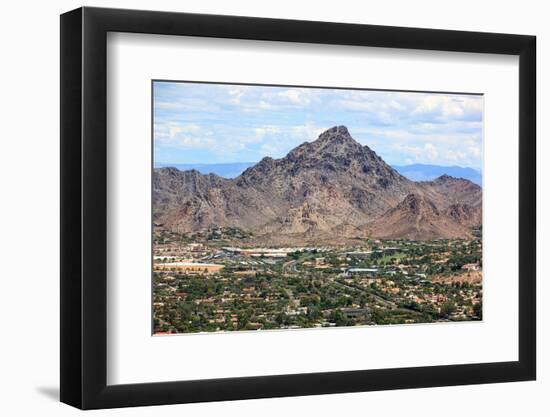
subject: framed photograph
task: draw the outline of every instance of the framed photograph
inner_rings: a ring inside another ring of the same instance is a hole
[[[61,15],[61,402],[88,409],[534,380],[536,375],[535,37],[531,36],[227,16],[92,8],[83,8]]]

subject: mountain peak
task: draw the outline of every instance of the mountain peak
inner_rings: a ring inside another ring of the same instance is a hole
[[[338,125],[328,129],[319,136],[320,139],[326,137],[328,137],[339,136],[339,135],[351,137],[351,136],[346,126],[342,125]]]
[[[292,150],[288,153],[285,159],[294,162],[306,160],[312,160],[329,159],[344,157],[348,157],[362,153],[361,145],[352,138],[347,128],[342,126],[335,126],[325,131],[319,135],[317,139],[311,142],[305,142]]]
[[[420,194],[410,193],[396,206],[371,223],[371,235],[378,238],[393,238],[419,240],[429,240],[437,238],[466,238],[470,236],[469,228],[480,223],[481,219],[481,208],[475,209],[468,206],[457,205],[440,211],[430,199]]]
[[[477,186],[479,186],[470,180],[465,178],[452,176],[447,174],[443,174],[432,181],[435,183],[443,184],[450,183],[454,183],[471,184]]]
[[[443,174],[435,179],[434,181],[438,181],[441,182],[454,180],[459,179],[447,174]]]
[[[293,174],[303,170],[315,171],[326,177],[327,173],[336,174],[350,178],[354,181],[360,180],[374,187],[380,187],[385,189],[392,188],[396,189],[401,187],[409,181],[387,164],[367,146],[363,146],[351,136],[346,126],[340,125],[331,128],[322,133],[317,139],[311,142],[306,142],[291,150],[283,160],[283,164],[290,168]]]
[[[341,125],[339,126],[335,126],[325,131],[319,135],[317,139],[311,142],[307,142],[301,146],[295,149],[307,150],[308,153],[317,153],[327,155],[341,155],[353,153],[361,153],[361,144],[354,139],[350,134],[346,126]]]
[[[314,144],[329,144],[333,143],[337,144],[350,143],[359,144],[352,137],[349,132],[346,126],[341,125],[339,126],[335,126],[325,131],[319,135],[318,139],[311,143]]]

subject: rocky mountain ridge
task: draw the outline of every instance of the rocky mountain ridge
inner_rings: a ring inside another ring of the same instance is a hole
[[[386,237],[410,239],[426,239],[471,236],[471,229],[481,224],[481,187],[469,181],[444,175],[430,182],[414,182],[404,177],[386,163],[372,150],[354,140],[345,126],[336,126],[324,132],[315,141],[302,143],[280,159],[266,157],[234,179],[226,179],[213,174],[204,175],[195,170],[181,171],[174,168],[158,168],[153,171],[153,219],[156,224],[169,230],[185,233],[216,227],[237,227],[253,233],[255,244],[300,244],[326,242],[343,244],[357,238],[372,237]]]

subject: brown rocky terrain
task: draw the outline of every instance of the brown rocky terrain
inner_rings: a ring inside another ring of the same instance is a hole
[[[423,187],[434,191],[445,198],[445,202],[453,204],[463,204],[475,207],[481,206],[482,200],[482,194],[480,186],[466,179],[460,178],[455,178],[448,175],[443,175],[432,181],[417,182],[419,185]]]
[[[449,212],[455,213],[454,209],[448,208],[440,211],[433,202],[426,197],[414,194],[409,194],[395,207],[390,209],[380,217],[373,222],[368,234],[379,238],[392,239],[429,240],[439,238],[467,238],[471,236],[471,229],[473,225],[470,217],[464,219],[459,216],[453,217]]]
[[[153,220],[159,227],[178,232],[193,232],[215,227],[237,227],[253,233],[255,244],[267,244],[346,243],[358,237],[389,237],[411,239],[430,239],[440,237],[469,237],[471,228],[481,224],[481,187],[467,180],[444,176],[429,182],[413,182],[402,176],[382,160],[374,151],[354,140],[344,125],[329,129],[312,142],[299,145],[281,159],[265,158],[234,179],[226,179],[213,174],[204,175],[195,170],[181,171],[174,168],[155,168],[153,178]]]

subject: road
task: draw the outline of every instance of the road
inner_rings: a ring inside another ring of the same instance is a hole
[[[286,274],[295,274],[299,273],[299,272],[296,267],[298,263],[298,261],[296,260],[291,260],[293,261],[289,261],[283,264],[282,268],[282,272]]]
[[[391,301],[381,297],[378,295],[370,291],[366,291],[366,289],[361,287],[358,287],[347,284],[340,281],[334,280],[333,282],[342,286],[348,289],[350,289],[356,291],[365,292],[367,293],[377,300],[379,303],[392,310],[397,308],[397,306]]]

